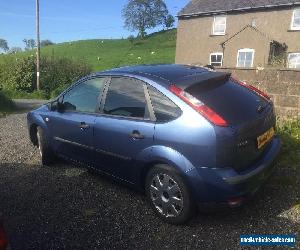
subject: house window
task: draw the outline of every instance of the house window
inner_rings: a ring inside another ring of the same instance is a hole
[[[211,53],[210,56],[210,65],[215,66],[222,66],[223,54],[224,53]]]
[[[225,35],[226,27],[226,16],[216,16],[214,17],[213,30],[213,35]]]
[[[293,11],[293,14],[291,28],[293,30],[300,30],[300,9],[297,9]]]
[[[253,67],[254,55],[254,49],[240,49],[239,51],[238,49],[237,63],[237,67]]]
[[[288,64],[289,68],[300,68],[300,53],[289,53],[288,58]]]

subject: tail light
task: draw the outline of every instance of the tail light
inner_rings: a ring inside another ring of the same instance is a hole
[[[0,220],[0,250],[4,250],[6,249],[8,245],[8,241],[6,233],[5,233],[3,224]]]
[[[251,85],[245,83],[234,78],[231,78],[233,81],[251,90],[255,92],[262,97],[269,101],[271,99],[266,93]]]
[[[169,90],[184,101],[199,113],[204,116],[204,117],[215,125],[225,127],[229,126],[228,125],[228,123],[219,115],[213,110],[196,98],[190,94],[186,92],[180,88],[174,85],[171,85],[169,89]]]

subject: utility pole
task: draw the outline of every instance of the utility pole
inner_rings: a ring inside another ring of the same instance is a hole
[[[37,89],[39,92],[40,88],[40,27],[39,22],[40,24],[39,15],[39,0],[36,0],[36,36],[37,34],[36,41],[37,45],[36,58],[36,73],[37,79],[36,77],[37,85]]]

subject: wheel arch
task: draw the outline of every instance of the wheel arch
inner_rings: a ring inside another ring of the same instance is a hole
[[[147,175],[151,169],[155,166],[159,164],[167,165],[171,167],[175,171],[185,179],[186,177],[186,173],[190,170],[194,168],[194,167],[189,160],[188,160],[181,154],[175,150],[171,148],[163,146],[154,146],[151,150],[151,156],[147,162],[142,166],[142,170],[140,171],[140,175],[138,178],[138,185],[143,191],[145,188],[145,184]]]
[[[155,160],[150,162],[149,162],[144,165],[141,172],[139,179],[139,186],[143,191],[145,190],[146,180],[148,174],[151,169],[157,165],[162,164],[170,165],[168,163],[161,160]]]
[[[38,145],[37,138],[37,128],[40,127],[44,130],[47,135],[48,135],[48,129],[42,116],[35,114],[30,114],[32,115],[28,116],[28,125],[29,135],[30,139],[33,144],[33,145],[37,146]]]
[[[30,139],[34,146],[38,146],[37,131],[38,125],[34,123],[30,125],[29,132]]]

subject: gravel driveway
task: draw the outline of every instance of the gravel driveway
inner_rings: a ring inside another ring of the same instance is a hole
[[[52,167],[42,167],[39,163],[39,155],[37,151],[30,143],[27,135],[26,120],[25,114],[16,114],[0,119],[0,209],[5,217],[7,230],[11,241],[12,249],[158,249],[166,248],[173,249],[239,249],[239,234],[268,234],[296,233],[300,236],[300,221],[293,209],[294,205],[299,203],[299,197],[300,187],[278,184],[278,177],[295,174],[287,171],[280,167],[268,183],[247,206],[237,210],[202,214],[198,214],[187,226],[176,226],[165,224],[156,217],[147,203],[143,195],[103,177],[88,172],[84,169],[62,162],[58,163]]]

